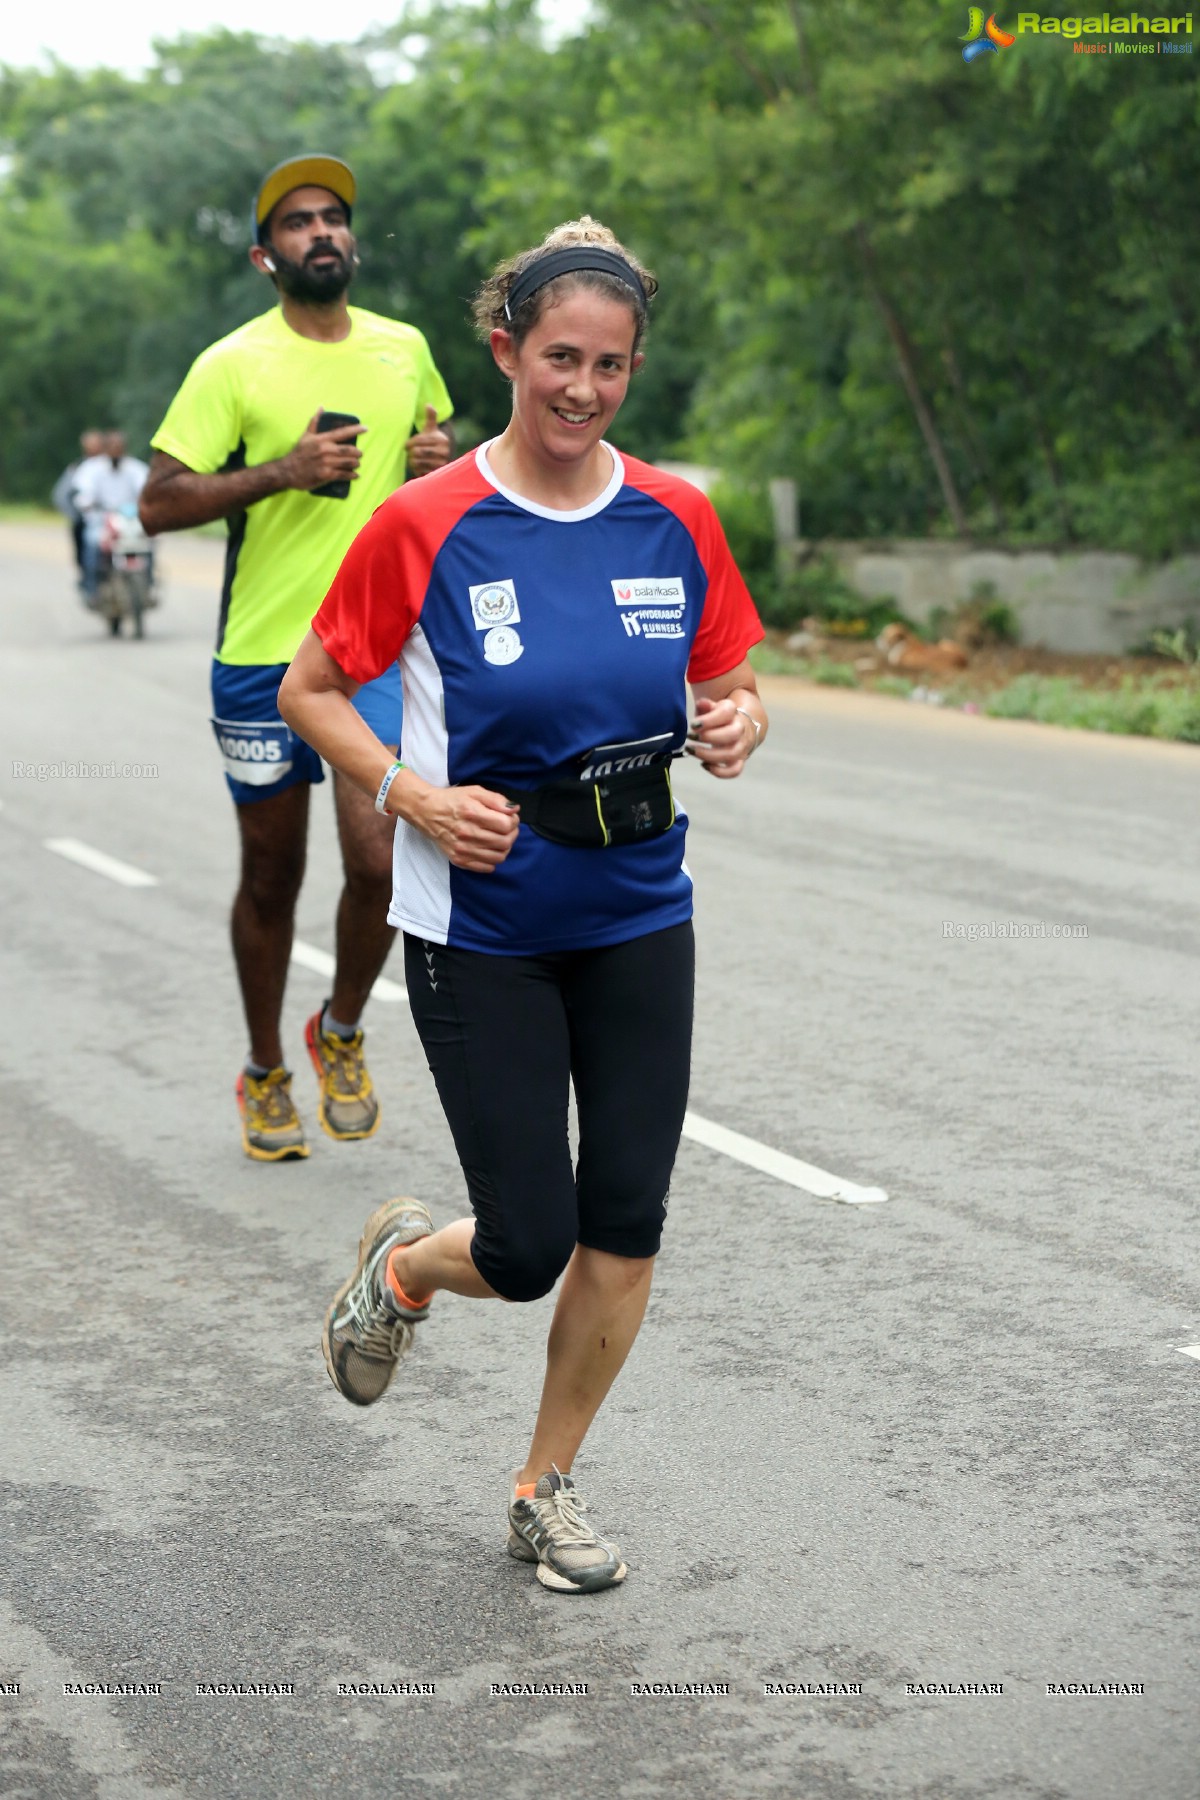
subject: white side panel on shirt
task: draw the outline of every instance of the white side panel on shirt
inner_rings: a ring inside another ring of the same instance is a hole
[[[448,786],[448,749],[442,678],[426,636],[418,622],[402,650],[400,660],[404,694],[404,715],[401,758],[413,771],[435,786]],[[422,832],[402,821],[397,822],[393,859],[393,898],[388,922],[439,943],[447,942],[451,905],[449,860]]]

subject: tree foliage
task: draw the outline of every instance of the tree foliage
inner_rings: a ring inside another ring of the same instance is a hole
[[[490,263],[585,210],[605,219],[662,278],[647,363],[622,414],[620,440],[642,455],[693,455],[747,484],[790,474],[800,485],[804,531],[819,536],[968,532],[983,540],[1088,543],[1162,554],[1197,540],[1200,404],[1195,193],[1200,175],[1196,57],[1089,57],[1046,35],[966,67],[959,52],[965,9],[951,0],[659,0],[601,0],[578,35],[548,42],[532,0],[407,4],[393,28],[361,46],[327,49],[227,32],[164,43],[148,76],[11,71],[0,74],[0,216],[14,253],[0,300],[0,383],[11,424],[0,451],[0,489],[14,495],[44,492],[85,424],[113,416],[144,444],[193,355],[266,303],[246,260],[250,198],[263,171],[292,150],[321,145],[348,156],[360,176],[361,303],[412,320],[429,334],[468,438],[496,429],[506,416],[506,391],[467,322],[470,295]]]

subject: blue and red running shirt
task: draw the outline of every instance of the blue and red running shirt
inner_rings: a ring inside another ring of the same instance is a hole
[[[691,484],[612,450],[612,481],[591,505],[566,513],[538,506],[502,487],[489,466],[486,447],[394,493],[359,533],[312,624],[327,653],[355,681],[366,684],[399,658],[404,685],[403,761],[429,783],[520,790],[579,776],[595,748],[660,737],[682,744],[687,724],[686,682],[712,680],[735,668],[764,632],[710,502]],[[600,850],[557,845],[522,826],[507,859],[490,874],[460,870],[416,827],[397,821],[390,923],[428,941],[497,954],[524,955],[617,943],[684,922],[692,914],[692,883],[684,862],[687,817],[680,811],[672,828],[643,842]]]

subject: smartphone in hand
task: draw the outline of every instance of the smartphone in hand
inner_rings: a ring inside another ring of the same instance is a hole
[[[357,415],[323,409],[316,427],[317,432],[326,432],[343,426],[360,424],[361,420]],[[348,497],[350,489],[350,479],[346,478],[329,482],[319,487],[309,490],[314,496],[344,499]]]

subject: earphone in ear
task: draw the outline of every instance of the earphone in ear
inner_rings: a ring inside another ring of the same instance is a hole
[[[264,265],[267,270],[273,274],[276,272],[274,262],[268,257],[264,256]]]

